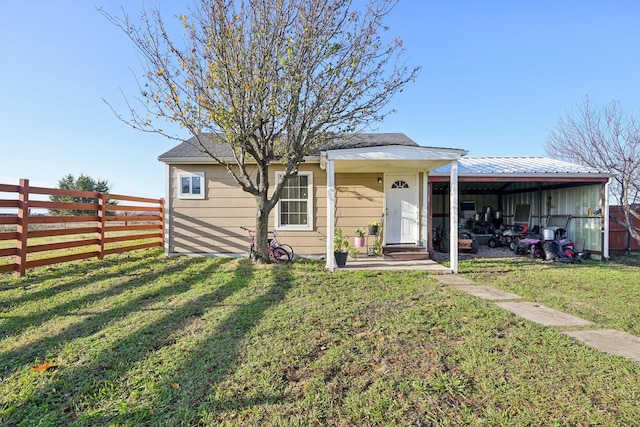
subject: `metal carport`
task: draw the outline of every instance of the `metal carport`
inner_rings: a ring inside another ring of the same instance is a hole
[[[538,225],[542,230],[549,215],[567,215],[571,217],[570,238],[582,237],[586,240],[585,248],[595,256],[608,257],[609,222],[608,217],[608,185],[611,174],[607,172],[558,160],[541,157],[463,157],[458,162],[458,197],[461,202],[468,200],[473,201],[480,209],[490,205],[494,211],[501,211],[506,224],[512,223],[516,205],[527,204],[531,206],[531,227]],[[429,172],[432,228],[450,223],[447,214],[449,210],[449,166],[445,165]]]

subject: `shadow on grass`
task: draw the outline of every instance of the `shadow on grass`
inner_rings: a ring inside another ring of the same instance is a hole
[[[215,372],[208,380],[206,384],[196,384],[184,395],[174,401],[179,407],[183,405],[197,411],[198,407],[205,407],[210,416],[222,410],[240,410],[251,406],[281,401],[285,397],[279,394],[261,395],[249,400],[239,400],[235,395],[231,398],[217,397],[212,393],[214,388],[225,380],[233,375],[237,367],[243,362],[244,346],[239,344],[263,318],[267,310],[281,303],[296,283],[287,265],[275,265],[271,271],[271,286],[261,295],[255,299],[246,303],[240,307],[220,325],[216,336],[212,336],[200,349],[197,353],[184,363],[180,375],[186,376],[199,369],[205,375],[208,365],[203,360],[217,365]],[[213,354],[220,351],[220,343],[229,339],[235,344],[225,349],[226,357],[221,363],[212,358]]]
[[[161,256],[162,252],[159,248],[158,250],[145,250],[135,251],[122,255],[110,255],[101,260],[94,258],[87,259],[70,263],[63,263],[42,267],[38,267],[27,271],[27,275],[21,278],[16,277],[13,273],[0,274],[0,291],[21,287],[26,290],[37,287],[45,281],[54,279],[58,280],[62,279],[61,275],[68,272],[71,264],[75,273],[72,277],[65,277],[69,280],[61,280],[61,285],[49,287],[52,291],[61,286],[67,287],[72,286],[76,283],[81,283],[86,282],[86,276],[91,274],[99,269],[107,269],[119,266],[123,263],[123,258],[127,259],[128,264],[133,260],[142,263],[146,262],[149,256]],[[136,269],[135,265],[131,264],[131,270]]]
[[[173,390],[168,382],[152,399],[151,403],[116,417],[108,414],[97,414],[81,416],[81,424],[96,425],[111,423],[158,425],[163,423],[187,425],[199,425],[202,409],[210,414],[217,410],[240,409],[258,404],[272,403],[283,399],[281,395],[265,396],[249,400],[239,400],[234,397],[219,400],[212,394],[216,386],[231,377],[243,362],[244,342],[253,329],[261,322],[267,310],[282,302],[293,285],[294,280],[287,265],[273,265],[271,271],[270,286],[254,298],[238,305],[236,309],[220,322],[215,329],[194,351],[190,352],[169,377],[181,387]],[[248,260],[243,260],[234,277],[218,291],[210,295],[205,295],[196,303],[204,311],[211,305],[205,301],[217,300],[221,303],[224,298],[248,285],[254,278],[252,262]],[[178,329],[180,325],[175,325],[171,329]],[[165,328],[170,325],[155,325]]]
[[[239,303],[229,298],[244,290],[254,282],[254,267],[248,259],[240,261],[235,270],[227,271],[232,277],[208,290],[205,279],[212,276],[227,259],[205,260],[201,258],[182,258],[180,263],[137,276],[135,280],[126,280],[107,292],[110,296],[125,288],[137,284],[148,284],[160,279],[163,275],[197,262],[204,264],[193,276],[182,276],[178,283],[166,283],[114,308],[94,314],[61,333],[26,348],[22,348],[3,354],[0,360],[5,369],[4,376],[33,362],[33,356],[60,349],[78,338],[102,335],[105,328],[133,313],[153,309],[151,305],[189,291],[196,284],[202,288],[183,304],[167,309],[167,313],[137,328],[124,337],[109,344],[102,353],[89,359],[62,367],[31,393],[16,404],[6,407],[0,420],[15,425],[45,417],[57,425],[77,424],[86,425],[129,424],[160,425],[171,419],[194,419],[198,413],[197,408],[207,400],[212,388],[234,372],[243,353],[241,343],[261,319],[269,308],[283,300],[293,281],[287,266],[274,266],[270,286],[254,298]],[[104,388],[110,384],[119,387],[132,382],[130,371],[140,368],[138,364],[153,358],[166,347],[170,348],[176,344],[175,336],[190,325],[201,321],[206,330],[206,313],[219,305],[232,310],[206,338],[175,367],[167,366],[169,373],[163,373],[158,381],[164,381],[173,374],[184,387],[174,391],[169,384],[158,384],[158,390],[152,392],[147,405],[130,407],[125,411],[113,409],[98,410],[92,407],[114,404],[107,396],[101,397]],[[75,309],[76,305],[56,308],[56,312]],[[43,318],[50,319],[54,314],[43,314]],[[80,307],[88,301],[76,302]]]
[[[116,257],[108,261],[93,261],[89,262],[83,261],[73,266],[74,276],[65,275],[69,270],[69,265],[55,274],[47,272],[43,274],[33,273],[30,277],[19,279],[13,286],[0,288],[0,292],[11,289],[15,291],[21,288],[21,295],[16,297],[5,296],[0,294],[0,304],[8,306],[17,306],[26,302],[40,301],[49,298],[101,281],[114,278],[110,269],[117,267],[118,277],[135,277],[144,274],[139,270],[149,264],[149,255],[140,254],[124,260],[120,257]],[[144,273],[150,273],[148,267]],[[55,283],[45,283],[48,281],[55,281]],[[16,333],[20,331],[15,330],[10,332]]]
[[[5,377],[25,364],[32,363],[35,358],[44,358],[52,351],[75,339],[88,336],[97,332],[106,325],[135,311],[139,311],[154,303],[156,298],[165,298],[187,291],[194,282],[187,280],[179,284],[167,283],[160,287],[152,288],[133,299],[124,302],[104,311],[87,313],[81,310],[86,306],[106,298],[115,296],[133,287],[139,287],[159,281],[164,276],[198,262],[196,258],[186,258],[175,264],[165,264],[163,268],[154,270],[152,274],[141,274],[124,280],[117,285],[108,287],[103,291],[83,296],[26,316],[13,316],[0,323],[0,330],[5,335],[17,336],[30,327],[36,327],[56,318],[72,315],[81,317],[80,321],[56,334],[50,335],[8,351],[0,351],[0,371]],[[107,269],[101,274],[94,276],[86,282],[80,281],[76,283],[76,287],[93,282],[113,280],[113,273]],[[230,260],[221,258],[218,262],[209,267],[212,274],[221,264]],[[126,266],[123,271],[129,271]]]

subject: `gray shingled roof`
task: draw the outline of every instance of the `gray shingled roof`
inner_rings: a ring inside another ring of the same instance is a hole
[[[458,162],[458,175],[552,175],[556,174],[569,175],[585,175],[583,174],[606,176],[610,175],[609,172],[599,170],[589,167],[544,157],[463,157]],[[445,165],[430,172],[431,175],[449,175],[450,169],[450,165]]]
[[[482,176],[511,175],[529,176],[552,175],[587,175],[610,176],[609,172],[567,162],[543,157],[462,157],[458,162],[458,174],[471,176],[476,175]],[[308,154],[313,155],[319,155],[321,151],[373,147],[394,146],[420,146],[404,134],[400,133],[359,133],[357,134],[344,134],[324,145],[316,147]],[[167,162],[176,161],[213,161],[200,147],[194,136],[159,156],[158,160]],[[205,135],[203,139],[213,153],[223,159],[232,159],[232,152],[227,143],[215,143],[211,140],[210,135]],[[431,175],[449,175],[450,165],[446,165],[431,171]]]
[[[357,134],[344,134],[326,144],[314,148],[309,154],[312,155],[319,155],[321,151],[332,149],[338,149],[359,148],[396,145],[405,146],[418,146],[418,144],[402,133],[361,133]],[[159,156],[159,161],[165,161],[183,159],[210,159],[209,155],[201,148],[194,136]],[[208,149],[217,156],[223,158],[232,158],[232,152],[227,143],[217,143],[213,142],[210,135],[204,135],[203,141],[207,144]]]

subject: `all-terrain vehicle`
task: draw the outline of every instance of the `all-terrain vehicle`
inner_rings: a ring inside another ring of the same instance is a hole
[[[515,252],[519,240],[527,236],[528,230],[528,225],[524,224],[517,224],[513,225],[503,225],[502,228],[494,230],[494,235],[489,239],[488,244],[489,247],[493,248],[501,246],[508,246],[511,250]]]

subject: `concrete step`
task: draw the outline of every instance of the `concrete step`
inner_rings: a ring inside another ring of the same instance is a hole
[[[389,245],[382,248],[382,252],[384,259],[391,260],[428,260],[429,256],[424,247],[420,246],[412,245]]]

